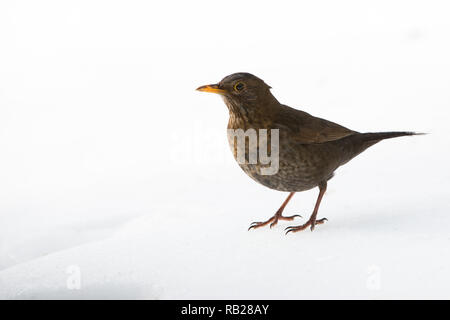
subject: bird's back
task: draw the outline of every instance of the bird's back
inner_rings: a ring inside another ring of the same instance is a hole
[[[322,143],[339,139],[357,133],[357,132],[335,123],[312,115],[306,112],[289,107],[285,105],[280,105],[277,112],[273,115],[273,126],[282,130],[291,137],[289,139],[294,139],[298,142],[303,143]]]

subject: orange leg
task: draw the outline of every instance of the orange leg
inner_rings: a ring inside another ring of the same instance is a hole
[[[287,198],[280,207],[275,214],[275,215],[266,221],[262,222],[253,222],[250,226],[248,230],[257,228],[262,227],[270,223],[270,228],[271,228],[277,224],[279,219],[280,220],[286,220],[290,221],[294,219],[296,217],[302,217],[299,215],[295,215],[286,217],[281,215],[285,207],[289,201],[295,193],[296,192],[291,192]]]
[[[299,226],[290,226],[285,229],[286,230],[286,234],[290,232],[297,232],[306,229],[309,225],[312,232],[313,231],[315,227],[315,225],[319,224],[323,224],[328,219],[324,218],[317,220],[316,219],[320,204],[327,187],[327,183],[326,182],[319,184],[319,188],[320,192],[317,200],[315,206],[314,210],[311,216],[308,221],[304,224]]]

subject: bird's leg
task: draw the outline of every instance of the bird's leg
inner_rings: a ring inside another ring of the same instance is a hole
[[[292,220],[296,217],[301,217],[300,215],[296,215],[285,217],[287,216],[282,216],[282,213],[285,207],[295,193],[296,192],[291,192],[281,206],[277,211],[274,216],[271,217],[271,218],[264,222],[253,222],[250,226],[248,230],[253,229],[255,229],[266,225],[270,223],[270,228],[271,228],[277,224],[279,219],[280,220]]]
[[[323,196],[325,192],[327,187],[327,183],[326,182],[319,184],[319,189],[320,191],[312,214],[308,221],[304,224],[299,226],[290,226],[285,229],[286,230],[286,234],[290,232],[296,232],[301,231],[305,229],[309,226],[310,226],[312,232],[314,229],[316,224],[321,224],[328,220],[324,218],[317,220],[316,219],[319,207]]]

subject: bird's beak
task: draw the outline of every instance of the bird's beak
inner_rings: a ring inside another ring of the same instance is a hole
[[[208,85],[202,86],[196,89],[196,90],[204,92],[207,92],[219,94],[225,94],[226,91],[222,89],[220,89],[218,84],[211,84],[213,85]]]

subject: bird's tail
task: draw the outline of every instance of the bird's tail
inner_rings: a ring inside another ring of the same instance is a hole
[[[426,133],[406,132],[378,132],[376,133],[364,133],[360,134],[359,138],[363,141],[368,142],[374,141],[375,143],[382,140],[404,136],[423,135]]]
[[[372,146],[382,140],[387,139],[405,136],[422,135],[426,133],[406,132],[377,132],[375,133],[357,133],[346,137],[341,140],[341,158],[342,164],[347,162],[368,148]]]

